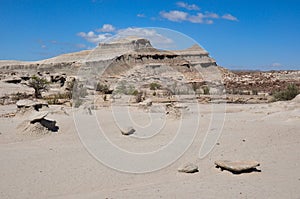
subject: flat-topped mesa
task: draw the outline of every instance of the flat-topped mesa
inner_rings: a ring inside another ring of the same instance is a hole
[[[110,42],[103,43],[99,43],[97,47],[90,53],[86,60],[87,62],[92,61],[97,61],[110,60],[121,55],[126,54],[145,49],[153,49],[153,48],[149,40],[141,38],[133,37],[125,37],[127,38],[122,38],[114,40]]]
[[[99,43],[98,47],[99,46],[102,49],[111,49],[109,50],[116,49],[121,49],[125,48],[126,49],[135,50],[143,48],[153,48],[149,40],[143,38],[135,37],[131,37],[128,37],[115,40],[112,41],[107,43]]]
[[[216,61],[210,57],[207,51],[206,51],[198,45],[193,45],[192,47],[182,50],[162,50],[154,48],[151,44],[150,41],[144,38],[130,36],[115,39],[105,43],[99,43],[95,49],[60,55],[55,57],[39,61],[31,62],[18,62],[4,61],[0,62],[0,69],[11,70],[25,70],[39,71],[43,72],[44,71],[63,72],[67,74],[75,74],[82,66],[87,70],[97,67],[104,68],[112,63],[125,58],[132,65],[132,63],[149,64],[152,62],[156,64],[162,63],[160,64],[168,63],[176,66],[185,65],[186,61],[189,66],[202,67],[217,66]]]

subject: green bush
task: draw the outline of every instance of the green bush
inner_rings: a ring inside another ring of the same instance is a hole
[[[150,83],[150,90],[156,90],[161,88],[161,85],[159,83],[153,82],[154,83]]]
[[[41,92],[44,91],[48,91],[49,87],[49,82],[45,78],[41,78],[37,76],[33,75],[29,81],[28,86],[33,88],[35,92],[34,94],[36,98],[42,98]]]
[[[274,93],[274,99],[277,101],[283,101],[290,100],[294,98],[299,94],[299,90],[295,84],[289,84],[285,90],[277,92]]]
[[[139,92],[138,90],[134,90],[132,94],[132,95],[137,96]]]
[[[96,87],[96,91],[98,91],[104,94],[107,94],[109,92],[109,88],[108,85],[104,84],[101,84],[100,82],[98,83],[97,83]]]
[[[258,95],[258,90],[252,90],[252,95]]]
[[[206,87],[203,87],[203,91],[204,95],[209,95],[210,94],[210,90],[208,86],[204,86]]]
[[[122,81],[121,81],[115,89],[114,92],[118,94],[132,95],[136,96],[138,93],[138,92],[134,86],[127,83],[128,82]]]

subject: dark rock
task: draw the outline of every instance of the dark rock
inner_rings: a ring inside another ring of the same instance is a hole
[[[121,129],[122,136],[123,135],[130,135],[134,133],[135,131],[136,130],[132,127],[127,127],[123,129]]]

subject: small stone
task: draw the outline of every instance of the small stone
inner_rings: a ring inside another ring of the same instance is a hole
[[[188,106],[184,104],[180,103],[178,103],[174,105],[174,108],[182,109],[186,109]]]
[[[142,108],[146,108],[152,106],[152,100],[151,99],[147,99],[144,101],[139,103],[139,106]]]
[[[136,130],[132,127],[126,127],[128,128],[121,129],[122,136],[123,135],[130,135],[134,133],[135,131]]]
[[[189,173],[194,173],[199,171],[198,168],[198,166],[192,163],[188,163],[178,168],[179,173],[180,172]]]

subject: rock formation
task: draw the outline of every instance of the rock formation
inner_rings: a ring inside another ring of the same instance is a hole
[[[95,86],[99,82],[108,87],[109,94],[113,93],[116,95],[122,93],[129,94],[136,91],[145,90],[155,96],[167,96],[181,94],[206,94],[198,100],[205,103],[210,102],[225,101],[235,103],[247,103],[268,102],[271,100],[268,96],[278,90],[284,89],[289,83],[295,83],[300,89],[300,71],[294,71],[250,72],[233,72],[219,66],[214,59],[209,56],[209,53],[196,44],[189,48],[182,50],[165,51],[154,48],[148,40],[142,38],[128,37],[105,43],[101,43],[94,49],[61,55],[52,58],[34,62],[12,61],[0,60],[0,86],[7,87],[8,84],[22,85],[26,85],[33,74],[46,78],[51,84],[51,88],[48,94],[53,96],[58,93],[72,92],[68,86],[74,84],[75,79],[78,79],[85,84],[88,89],[93,90]],[[15,100],[1,94],[0,104],[8,104]],[[230,94],[227,98],[217,99],[213,99],[207,96],[207,94],[218,95],[226,94]],[[161,86],[153,90],[148,88],[153,82]],[[54,103],[60,102],[62,104],[67,102],[64,100],[59,100],[53,99]],[[22,96],[28,96],[33,93],[26,92]],[[19,98],[19,94],[12,98]],[[229,96],[232,95],[243,95],[241,96]],[[250,97],[244,97],[248,95],[253,95]]]

